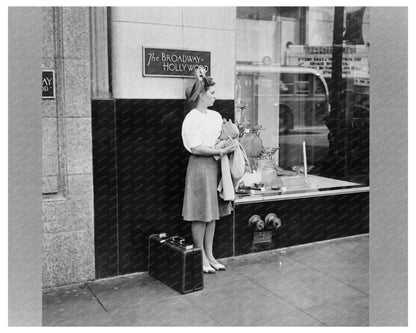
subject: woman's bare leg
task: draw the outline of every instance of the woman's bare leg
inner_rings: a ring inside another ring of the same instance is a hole
[[[193,223],[192,221],[192,234],[194,246],[202,249],[203,266],[209,267],[209,262],[206,256],[204,245],[204,240],[206,232],[206,225],[211,223],[200,222],[198,221],[194,221]]]
[[[216,222],[214,219],[212,222],[206,223],[206,230],[205,234],[204,243],[205,254],[207,258],[210,263],[215,265],[219,264],[217,260],[214,258],[213,253],[213,242],[215,231]]]
[[[206,256],[208,261],[212,267],[216,270],[225,270],[225,266],[220,263],[214,258],[213,253],[213,242],[215,231],[215,226],[216,222],[215,220],[207,224],[204,241],[204,247]]]

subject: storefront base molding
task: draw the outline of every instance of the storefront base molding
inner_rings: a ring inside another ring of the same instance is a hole
[[[367,233],[369,232],[369,191],[354,193],[322,196],[274,201],[267,201],[244,204],[236,204],[233,218],[234,232],[234,244],[233,255],[237,255],[321,241]],[[272,231],[271,236],[264,242],[256,242],[255,231],[251,230],[248,222],[251,216],[257,215],[264,220],[269,213],[274,213],[282,222],[278,229]]]

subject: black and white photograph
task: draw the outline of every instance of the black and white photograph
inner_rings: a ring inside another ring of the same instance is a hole
[[[37,6],[37,42],[39,61],[35,72],[40,82],[32,126],[39,127],[39,138],[32,153],[40,166],[34,186],[39,199],[33,202],[39,216],[27,229],[23,226],[25,206],[20,185],[22,171],[10,166],[27,150],[18,116],[12,108],[20,106],[9,97],[9,138],[9,153],[17,152],[9,163],[9,326],[168,327],[337,327],[408,326],[407,97],[408,7],[336,6],[296,6],[286,1],[257,6],[251,5],[208,6],[204,4],[128,6]],[[30,26],[23,17],[30,16],[29,7],[8,7],[9,31],[17,36],[9,44],[9,78],[9,92],[17,88],[11,84],[12,68],[21,68],[11,54],[20,50],[19,25]],[[32,280],[30,271],[39,275],[37,320],[30,320],[29,302],[13,315],[25,297],[21,286]],[[18,265],[23,239],[32,239],[38,260]],[[22,240],[10,236],[16,231],[25,232]],[[389,54],[379,54],[383,45]]]

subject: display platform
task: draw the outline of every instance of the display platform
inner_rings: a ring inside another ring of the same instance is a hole
[[[302,176],[293,176],[277,177],[280,185],[278,191],[266,186],[261,189],[251,190],[249,195],[237,195],[234,205],[233,214],[223,219],[218,223],[214,247],[218,249],[218,256],[232,256],[302,244],[361,234],[369,233],[369,187],[362,184],[312,175],[306,177]],[[255,215],[265,222],[269,214],[274,214],[280,221],[280,226],[276,228],[268,228],[266,222],[264,229],[255,231],[249,222]],[[222,232],[232,233],[232,239],[228,239],[227,245],[220,241]]]
[[[363,186],[362,184],[313,175],[308,175],[307,177],[301,176],[288,176],[276,177],[277,180],[274,183],[273,189],[267,185],[260,189],[252,189],[249,194],[241,195],[236,196],[235,204],[240,204],[260,201],[283,200],[294,198],[311,197],[352,193],[369,192],[369,186]]]

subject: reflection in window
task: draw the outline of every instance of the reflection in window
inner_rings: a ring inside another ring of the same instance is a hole
[[[255,126],[263,128],[259,134],[265,148],[280,148],[275,161],[280,166],[287,168],[303,164],[302,143],[306,140],[307,150],[307,155],[309,163],[314,166],[314,173],[319,173],[326,158],[328,147],[328,130],[324,122],[325,117],[329,112],[328,91],[325,82],[317,72],[311,69],[300,68],[296,69],[277,66],[269,66],[242,65],[237,67],[237,82],[238,92],[237,103],[245,107],[238,120],[241,126],[249,130]],[[261,156],[250,156],[254,158],[261,158]]]
[[[238,7],[236,27],[236,110],[235,117],[243,134],[249,136],[263,147],[263,155],[259,149],[248,149],[255,154],[250,157],[254,164],[265,158],[264,151],[274,152],[273,163],[288,170],[303,165],[303,142],[306,143],[307,163],[312,166],[311,174],[348,179],[368,179],[368,157],[369,153],[368,132],[369,106],[369,71],[368,56],[369,42],[366,38],[369,25],[369,11],[364,7],[345,7],[343,24],[347,23],[348,27],[344,37],[342,65],[342,82],[332,82],[332,67],[334,7]],[[334,95],[338,100],[339,109],[330,111],[330,100]],[[245,138],[244,143],[251,142]],[[330,169],[337,171],[331,174]]]

